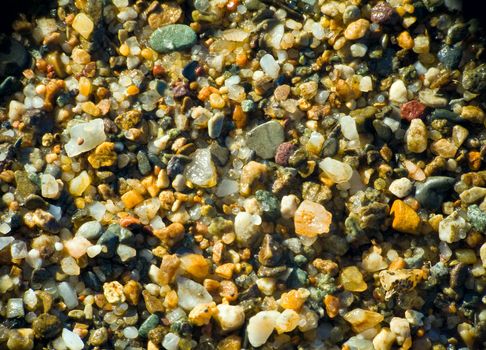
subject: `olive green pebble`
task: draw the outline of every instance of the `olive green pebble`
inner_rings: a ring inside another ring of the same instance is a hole
[[[55,337],[61,332],[62,328],[62,324],[58,317],[50,314],[45,313],[38,316],[32,323],[32,328],[34,332],[34,336],[39,339],[50,339]]]
[[[88,343],[93,346],[100,346],[104,344],[108,339],[108,332],[106,328],[102,327],[91,331],[90,334],[89,338]]]

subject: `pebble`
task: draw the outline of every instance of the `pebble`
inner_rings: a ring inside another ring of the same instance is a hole
[[[469,228],[467,222],[460,214],[456,211],[450,215],[443,219],[439,224],[439,239],[444,242],[451,243],[457,242],[465,238],[467,234]]]
[[[76,232],[76,236],[83,237],[89,240],[96,239],[100,236],[102,232],[102,228],[101,224],[97,221],[87,221],[80,226]]]
[[[329,157],[327,157],[319,163],[319,167],[321,168],[327,177],[331,180],[336,183],[344,183],[348,182],[351,178],[352,174],[352,170],[351,166],[347,164],[334,159]]]
[[[35,338],[40,339],[52,339],[56,337],[61,332],[62,328],[62,324],[58,317],[45,313],[39,315],[32,323],[32,330],[33,328]]]
[[[392,182],[388,188],[390,192],[394,195],[399,198],[403,198],[409,195],[411,192],[413,188],[413,184],[408,178],[402,177],[404,178],[397,179]]]
[[[340,274],[339,280],[345,290],[352,292],[361,292],[365,291],[368,287],[366,283],[363,278],[362,274],[356,266],[344,267]]]
[[[177,277],[177,292],[178,296],[179,306],[185,310],[190,311],[197,306],[201,304],[209,303],[213,301],[212,297],[204,287],[200,284],[184,277]]]
[[[410,101],[405,103],[401,105],[400,110],[402,119],[406,120],[406,121],[410,122],[414,119],[421,118],[425,115],[426,106],[416,100],[412,100]]]
[[[409,151],[415,153],[420,153],[424,152],[427,148],[428,139],[428,135],[426,126],[421,119],[413,119],[411,122],[406,134],[406,144]]]
[[[325,209],[322,205],[308,200],[304,200],[297,209],[294,215],[294,219],[295,231],[297,235],[308,237],[315,237],[318,235],[329,232],[329,228],[332,221],[332,214]]]
[[[258,347],[264,344],[273,332],[276,325],[276,320],[280,315],[279,311],[272,310],[267,311],[261,311],[256,314],[250,318],[246,329],[248,337],[250,344],[254,347]]]
[[[486,89],[486,64],[481,64],[475,68],[466,70],[463,74],[462,79],[462,84],[465,89],[474,92],[480,93]]]
[[[150,331],[151,330],[155,328],[159,323],[160,322],[160,318],[155,314],[151,314],[141,325],[138,330],[138,334],[142,337],[147,337]]]
[[[106,140],[106,135],[104,129],[104,125],[103,120],[99,119],[93,119],[95,120],[85,123],[81,123],[71,127],[69,131],[71,139],[66,143],[65,148],[66,152],[69,157],[73,157],[85,152],[89,151],[93,149]]]
[[[165,53],[173,51],[181,51],[192,47],[197,40],[197,35],[191,27],[183,24],[170,24],[156,29],[151,35],[149,39],[149,44],[151,48],[160,53]]]
[[[65,328],[62,331],[62,338],[66,347],[70,350],[81,350],[84,348],[84,344],[80,337],[75,333]]]
[[[270,121],[263,124],[259,125],[248,132],[247,137],[247,146],[254,151],[260,157],[264,159],[268,159],[272,158],[276,155],[276,151],[278,146],[283,143],[284,139],[284,130],[280,123],[276,121]]]
[[[409,206],[404,202],[398,199],[394,201],[390,210],[390,214],[394,216],[393,217],[392,228],[400,232],[414,234],[419,234],[418,230],[421,222],[420,218],[416,212]]]
[[[445,198],[451,189],[455,182],[454,178],[442,176],[431,176],[423,183],[417,183],[416,188],[415,197],[420,204],[424,207],[430,209],[438,209],[442,204]]]
[[[290,142],[284,142],[279,145],[276,150],[275,155],[275,162],[280,165],[284,166],[288,165],[288,162],[290,157],[293,153],[295,150],[295,146]]]
[[[389,98],[391,102],[397,104],[401,104],[406,103],[408,99],[407,96],[408,95],[406,86],[402,80],[398,80],[394,81],[390,88],[389,93]]]
[[[258,234],[260,229],[259,227],[262,221],[260,216],[255,214],[251,214],[246,212],[239,212],[236,216],[234,220],[234,228],[237,240],[240,244],[247,245],[255,239]]]
[[[396,339],[398,345],[403,345],[406,341],[408,345],[412,343],[411,338],[411,333],[410,326],[407,320],[403,318],[397,317],[393,317],[390,322],[390,330],[396,335]]]
[[[72,23],[72,27],[85,39],[89,39],[91,34],[92,33],[94,28],[94,24],[91,18],[84,13],[81,12],[76,15]]]
[[[277,79],[280,71],[280,67],[278,63],[271,54],[265,54],[260,60],[260,65],[263,70],[267,75],[273,79]]]
[[[375,6],[371,8],[370,18],[373,23],[386,24],[390,23],[393,19],[394,14],[395,16],[395,11],[391,5],[384,1],[379,1]]]
[[[350,23],[346,28],[344,32],[344,35],[347,40],[356,40],[361,38],[364,37],[368,30],[370,25],[369,23],[370,22],[365,19],[359,19],[355,21]]]
[[[392,332],[389,328],[384,327],[380,331],[373,339],[373,345],[375,350],[388,350],[392,349],[392,346],[396,339],[396,336],[394,332]]]
[[[109,303],[113,304],[121,302],[124,302],[126,299],[125,295],[123,291],[123,286],[117,281],[113,281],[111,282],[107,282],[103,284],[103,292],[106,299]]]
[[[216,169],[212,160],[211,153],[208,147],[204,149],[199,149],[191,156],[192,160],[189,164],[185,167],[184,174],[187,180],[191,181],[194,185],[205,188],[210,187],[214,187],[217,183],[217,174]]]
[[[444,64],[444,66],[451,70],[458,68],[461,60],[462,56],[463,49],[459,46],[453,46],[453,47],[445,45],[439,51],[437,54],[437,57],[440,62]]]
[[[353,328],[354,332],[360,333],[363,331],[373,327],[377,325],[384,320],[384,316],[376,312],[359,308],[356,308],[346,313],[343,317],[346,321],[350,323]]]
[[[219,304],[217,307],[217,311],[215,318],[218,323],[223,331],[233,331],[241,327],[244,323],[245,319],[245,315],[243,307],[238,305]]]

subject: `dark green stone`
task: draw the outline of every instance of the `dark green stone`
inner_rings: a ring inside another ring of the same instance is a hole
[[[278,200],[271,192],[263,190],[258,190],[255,194],[256,199],[258,200],[263,211],[264,216],[270,219],[275,219],[279,217],[280,213],[280,205]]]
[[[142,324],[139,329],[139,335],[144,338],[148,336],[149,331],[153,329],[158,325],[160,321],[159,317],[155,314],[151,314]]]

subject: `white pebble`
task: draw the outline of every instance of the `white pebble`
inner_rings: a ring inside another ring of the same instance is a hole
[[[348,139],[349,140],[355,140],[359,139],[359,135],[357,129],[355,119],[350,116],[346,115],[342,117],[339,120],[341,127],[341,131],[344,137]]]
[[[123,331],[124,336],[128,339],[134,339],[138,337],[138,331],[136,327],[130,326],[131,327],[126,327]]]
[[[179,344],[180,337],[177,335],[173,333],[167,333],[164,338],[164,339],[162,343],[162,347],[167,350],[175,350],[179,349],[178,342]]]
[[[266,343],[266,342],[274,330],[276,321],[280,314],[278,311],[272,310],[267,311],[261,311],[249,319],[248,325],[247,327],[248,339],[251,345],[255,347],[258,347]]]
[[[293,217],[298,207],[299,201],[298,197],[292,194],[290,195],[284,196],[282,197],[280,209],[282,217],[286,219],[289,219]]]
[[[274,79],[278,78],[280,67],[279,65],[272,55],[268,54],[265,54],[260,60],[260,65],[264,72],[269,76]]]
[[[351,45],[350,49],[353,57],[363,57],[366,55],[367,49],[368,49],[366,45],[360,43],[356,43],[352,45]]]
[[[408,178],[402,177],[404,178],[397,179],[392,182],[389,187],[389,191],[394,195],[399,198],[403,198],[407,196],[411,192],[413,185],[413,184]]]
[[[84,348],[84,344],[80,337],[75,333],[65,328],[64,328],[62,332],[62,338],[67,348],[71,350],[81,350]]]
[[[403,81],[401,80],[396,80],[391,86],[389,92],[389,97],[390,101],[397,104],[401,104],[407,102],[407,89]]]

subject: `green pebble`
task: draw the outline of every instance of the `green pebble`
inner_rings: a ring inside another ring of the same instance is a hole
[[[149,331],[153,329],[158,325],[160,321],[159,317],[155,314],[151,314],[142,324],[139,329],[139,336],[143,337],[147,337]]]
[[[186,25],[182,24],[173,24],[158,28],[158,29],[153,32],[149,39],[149,44],[151,48],[160,53],[165,53],[175,51],[181,51],[191,47],[197,42],[197,36],[193,29]]]
[[[278,200],[271,192],[263,190],[258,190],[255,194],[256,199],[260,202],[264,215],[271,219],[275,219],[279,217],[280,211],[280,205]]]
[[[486,228],[486,213],[485,213],[476,205],[472,205],[468,207],[467,214],[468,219],[472,226],[479,231],[484,232]]]

